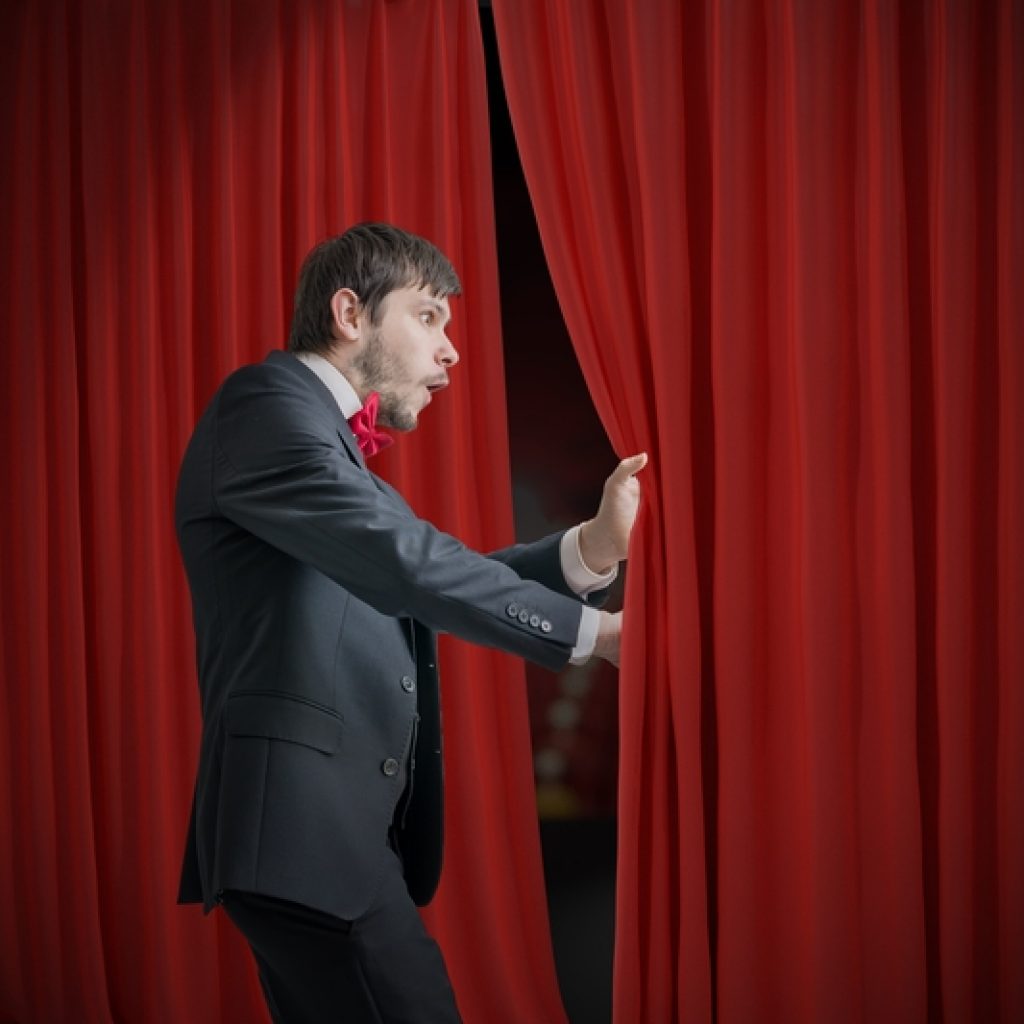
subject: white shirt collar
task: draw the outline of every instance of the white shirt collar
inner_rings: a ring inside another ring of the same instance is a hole
[[[317,353],[299,352],[294,355],[313,372],[321,380],[331,393],[347,420],[363,407],[355,390],[346,378],[329,360]]]

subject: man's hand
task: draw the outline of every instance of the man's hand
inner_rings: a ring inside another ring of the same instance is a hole
[[[607,661],[616,666],[619,664],[619,655],[622,621],[622,612],[610,613],[601,611],[601,618],[593,654]]]
[[[586,566],[594,573],[604,574],[627,557],[629,539],[639,507],[640,485],[635,475],[647,464],[646,452],[622,460],[605,482],[601,501],[596,516],[582,525],[579,537],[581,555]]]

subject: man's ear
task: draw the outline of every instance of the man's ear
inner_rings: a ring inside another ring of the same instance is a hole
[[[363,325],[362,306],[356,293],[348,288],[343,288],[335,292],[331,299],[330,303],[332,314],[332,332],[338,340],[355,341],[360,340]]]

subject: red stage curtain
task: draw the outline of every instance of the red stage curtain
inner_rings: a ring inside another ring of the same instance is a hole
[[[483,549],[510,543],[512,533],[483,53],[473,0],[377,0],[359,3],[15,0],[0,15],[4,163],[0,211],[2,303],[2,634],[5,715],[0,726],[0,1020],[19,1022],[204,1022],[266,1019],[247,952],[229,924],[174,905],[199,733],[190,612],[172,530],[171,505],[178,460],[201,408],[228,371],[283,344],[298,265],[308,246],[360,219],[386,218],[436,240],[460,270],[467,297],[456,301],[453,336],[464,357],[450,389],[418,430],[379,462],[422,513]],[[442,942],[467,1022],[564,1021],[551,961],[533,796],[523,672],[512,659],[451,643],[445,651],[449,834],[445,879],[428,921]]]
[[[616,1022],[1004,1022],[1024,1020],[1024,310],[1024,9],[1018,2],[762,3],[493,0],[511,114],[552,275],[592,396],[617,451],[650,450],[645,505],[629,571],[621,697],[620,843],[615,1000]]]

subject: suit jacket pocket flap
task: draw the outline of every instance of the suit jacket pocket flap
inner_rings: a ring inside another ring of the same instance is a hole
[[[336,753],[341,743],[342,719],[332,712],[286,695],[247,693],[231,696],[225,704],[224,720],[227,733],[233,736],[277,739],[308,746],[329,754]]]

